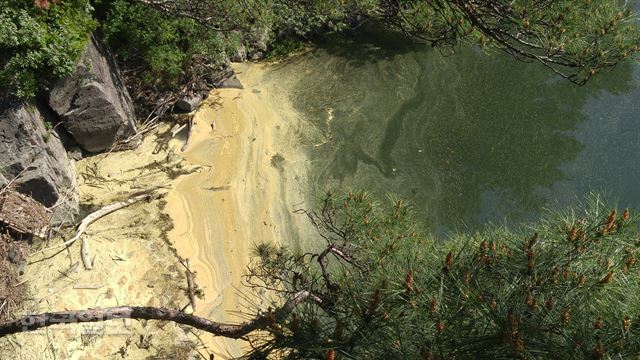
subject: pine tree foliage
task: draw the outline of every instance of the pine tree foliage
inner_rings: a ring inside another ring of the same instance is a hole
[[[124,67],[130,72],[137,72],[136,78],[156,89],[175,87],[182,77],[196,77],[205,75],[207,65],[219,64],[224,61],[226,49],[232,46],[233,40],[219,32],[202,26],[192,18],[176,16],[169,17],[153,8],[137,3],[121,0],[116,0],[109,3],[107,20],[102,23],[104,38],[108,42],[120,61],[129,66]]]
[[[382,9],[385,20],[391,25],[412,37],[426,41],[435,46],[447,45],[452,46],[461,43],[474,43],[503,50],[520,60],[538,62],[575,83],[582,84],[598,72],[610,68],[638,51],[640,43],[637,20],[630,3],[604,0],[572,1],[537,0],[451,0],[399,1],[389,0]]]
[[[327,245],[315,253],[299,254],[276,246],[262,245],[256,249],[257,260],[251,268],[248,283],[254,287],[271,289],[281,300],[298,291],[307,289],[323,301],[302,305],[284,322],[275,322],[261,337],[253,337],[254,357],[327,359],[505,359],[630,358],[640,353],[640,295],[637,290],[640,279],[638,260],[640,248],[636,217],[632,219],[628,211],[609,211],[599,202],[593,201],[584,213],[553,214],[536,225],[519,232],[500,227],[443,241],[421,235],[415,229],[411,208],[399,201],[389,206],[380,206],[362,192],[341,198],[330,195],[319,212],[306,212]]]

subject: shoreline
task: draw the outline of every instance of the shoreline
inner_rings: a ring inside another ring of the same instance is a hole
[[[294,78],[278,70],[277,66],[262,64],[239,64],[234,66],[246,89],[222,89],[213,92],[196,116],[189,148],[183,153],[184,134],[180,134],[159,151],[153,151],[165,142],[170,133],[169,124],[162,124],[156,133],[146,136],[139,148],[84,158],[77,163],[79,191],[82,205],[97,207],[120,201],[139,191],[163,186],[160,199],[138,203],[108,215],[92,224],[82,236],[88,241],[93,270],[84,269],[80,258],[82,242],[78,241],[57,256],[55,248],[29,256],[29,271],[21,280],[27,284],[31,298],[25,305],[25,311],[39,312],[127,305],[166,307],[180,310],[190,302],[186,292],[187,278],[178,258],[189,258],[191,270],[197,272],[195,282],[204,292],[204,299],[196,299],[196,314],[217,321],[235,323],[247,320],[241,312],[250,313],[269,307],[268,298],[241,286],[254,243],[268,242],[299,248],[307,245],[315,232],[305,216],[294,215],[292,211],[309,202],[309,162],[298,139],[307,126],[291,105],[286,91]],[[176,325],[160,322],[112,321],[94,325],[45,328],[35,332],[18,334],[4,340],[0,357],[14,354],[22,359],[53,358],[86,359],[146,358],[152,356],[167,358],[186,358],[205,349],[221,360],[242,355],[248,344],[244,341],[216,338],[209,334],[191,335],[191,331]],[[13,348],[13,337],[26,347]],[[45,242],[34,249],[47,247]]]
[[[64,252],[52,245],[69,238],[72,232],[64,229],[51,243],[36,241],[28,258],[27,273],[20,279],[27,285],[29,297],[24,304],[23,312],[37,313],[69,309],[74,310],[126,305],[164,307],[180,309],[187,300],[181,288],[186,282],[184,271],[164,238],[171,225],[169,219],[162,215],[165,200],[160,196],[147,202],[140,202],[106,215],[90,225],[82,236],[88,245],[87,252],[92,261],[92,268],[86,270],[81,259],[82,241],[76,241]],[[158,322],[110,321],[98,324],[83,325],[75,324],[61,325],[32,332],[16,334],[14,338],[23,346],[15,347],[11,338],[4,338],[0,348],[0,358],[33,359],[112,359],[126,357],[135,359],[189,352],[188,344],[198,345],[178,326],[166,326]],[[84,158],[77,163],[77,178],[81,204],[86,206],[99,207],[126,199],[134,193],[173,183],[170,170],[181,168],[179,158],[168,152],[152,153],[159,139],[156,134],[145,138],[141,145],[136,149]],[[168,125],[161,125],[159,133],[169,132]],[[130,343],[134,337],[141,346]]]
[[[248,290],[240,293],[243,278],[254,244],[264,242],[296,246],[297,230],[307,219],[293,219],[294,204],[306,203],[308,187],[306,181],[308,161],[299,148],[295,134],[298,117],[286,98],[267,77],[269,64],[238,64],[233,66],[245,89],[222,89],[214,91],[195,115],[193,131],[188,150],[180,154],[189,165],[203,166],[203,171],[178,178],[166,198],[165,212],[171,219],[174,226],[167,236],[181,257],[189,259],[191,269],[197,273],[195,281],[205,292],[204,299],[196,299],[196,314],[219,321],[238,322],[246,320],[241,314],[244,309],[255,309],[257,300]],[[242,341],[216,338],[207,335],[202,337],[217,357],[239,356],[248,344]]]

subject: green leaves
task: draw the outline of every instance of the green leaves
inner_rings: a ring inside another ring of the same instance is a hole
[[[632,10],[616,2],[601,0],[577,2],[466,0],[412,0],[381,2],[370,0],[322,0],[299,2],[271,0],[195,2],[191,0],[135,2],[115,0],[95,3],[101,8],[101,21],[105,36],[122,62],[146,66],[137,73],[150,87],[169,88],[186,77],[203,76],[207,65],[219,64],[242,45],[250,50],[263,51],[268,45],[279,56],[300,47],[292,39],[345,30],[364,19],[373,19],[409,36],[441,47],[462,44],[478,44],[482,47],[502,49],[520,60],[540,63],[576,83],[582,84],[596,74],[634,56],[640,48],[640,32]],[[33,95],[56,79],[69,73],[97,23],[92,19],[93,9],[89,1],[83,0],[49,3],[49,10],[38,9],[29,1],[0,0],[0,85],[16,96],[25,97]]]
[[[53,81],[68,74],[74,69],[75,63],[81,54],[87,41],[96,24],[91,17],[88,2],[53,4],[49,11],[36,9],[31,1],[0,1],[0,62],[0,86],[13,96],[21,98],[33,96],[41,89],[45,89]]]
[[[136,68],[138,75],[150,86],[161,89],[173,86],[185,76],[197,71],[198,66],[205,64],[219,64],[224,57],[225,46],[222,34],[204,26],[192,19],[184,17],[168,17],[153,8],[143,5],[120,0],[116,0],[111,4],[106,18],[102,25],[106,39],[122,62]]]

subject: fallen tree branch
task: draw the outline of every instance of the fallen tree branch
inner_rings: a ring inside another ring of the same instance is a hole
[[[68,246],[74,243],[86,230],[88,226],[97,220],[113,212],[143,200],[149,200],[153,194],[150,193],[147,193],[135,196],[127,200],[107,205],[85,217],[79,225],[74,236],[70,239],[61,244],[40,250],[34,253],[35,254],[41,253],[46,251]]]
[[[296,293],[278,310],[260,315],[253,319],[240,324],[227,324],[213,321],[200,317],[175,310],[151,307],[124,306],[118,307],[102,308],[74,311],[49,312],[41,314],[28,315],[18,319],[0,323],[0,337],[23,332],[28,332],[58,324],[99,322],[116,319],[159,320],[170,321],[180,324],[187,325],[214,335],[236,339],[241,338],[256,330],[264,329],[276,322],[281,324],[297,305],[305,301],[311,301],[322,306],[322,299],[305,290]]]
[[[171,138],[173,138],[181,131],[187,126],[186,122],[185,124],[179,125],[177,123],[175,128],[171,130]]]
[[[104,287],[104,285],[99,285],[95,284],[97,285],[75,285],[74,284],[73,289],[79,289],[92,290],[96,290],[100,289]]]

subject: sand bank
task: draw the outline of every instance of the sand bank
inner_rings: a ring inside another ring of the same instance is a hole
[[[306,200],[306,172],[307,160],[298,145],[296,133],[299,121],[297,115],[276,83],[267,78],[270,69],[265,65],[238,65],[235,70],[246,89],[224,89],[213,92],[207,102],[195,116],[193,133],[188,150],[182,154],[189,164],[203,166],[206,170],[180,178],[168,195],[165,211],[173,221],[174,227],[168,236],[181,256],[189,259],[192,270],[197,271],[196,282],[205,292],[205,298],[197,301],[196,314],[217,320],[236,322],[244,320],[240,313],[251,306],[239,295],[243,277],[254,244],[261,242],[296,244],[299,232],[297,223],[304,228],[305,219],[291,213],[294,208],[302,206]],[[241,354],[243,342],[210,338],[217,357],[226,358]]]
[[[88,239],[93,268],[85,271],[80,256],[80,240],[65,250],[60,248],[31,255],[23,281],[28,285],[30,298],[25,303],[25,311],[34,313],[126,305],[151,306],[181,308],[189,302],[182,289],[186,283],[184,272],[164,236],[171,226],[169,219],[161,213],[165,202],[161,198],[148,202],[141,202],[108,215],[93,223],[82,237]],[[197,346],[197,341],[175,325],[156,322],[143,322],[126,320],[91,324],[58,325],[34,332],[21,334],[0,340],[0,359],[145,359],[151,356],[175,356],[182,359]],[[179,157],[165,151],[153,154],[158,136],[148,136],[140,147],[134,150],[93,156],[81,160],[77,165],[80,199],[87,211],[128,198],[133,193],[163,185],[170,188],[173,180],[169,174],[181,167]],[[55,238],[48,243],[38,243],[33,246],[34,251],[61,243],[63,239]],[[68,233],[63,235],[67,239],[71,238]],[[169,131],[165,126],[160,132]]]
[[[141,202],[108,215],[92,224],[83,236],[89,240],[93,269],[85,270],[80,259],[80,240],[61,254],[54,250],[32,255],[23,280],[28,284],[31,297],[25,304],[27,312],[70,310],[123,305],[139,305],[189,309],[184,270],[177,257],[189,258],[191,269],[197,272],[196,283],[204,290],[205,298],[197,300],[196,314],[219,321],[238,322],[245,320],[239,313],[256,309],[260,297],[239,291],[253,244],[266,241],[296,246],[311,228],[304,217],[292,214],[293,209],[305,206],[308,162],[297,141],[302,125],[283,90],[287,88],[266,65],[239,65],[236,70],[245,90],[228,89],[214,92],[195,117],[192,137],[187,151],[181,152],[184,133],[160,149],[169,132],[168,126],[161,127],[157,133],[146,137],[138,149],[84,158],[77,165],[81,203],[92,211],[101,206],[126,199],[134,193],[164,185],[163,196],[150,202]],[[189,358],[198,352],[208,359],[207,352],[213,351],[219,360],[242,354],[245,343],[214,338],[206,333],[196,338],[189,329],[161,322],[112,321],[103,323],[57,326],[0,340],[0,358],[31,359],[104,359]],[[35,244],[34,251],[60,243],[64,240],[56,238],[48,244]],[[189,174],[176,177],[176,172],[192,169]]]

